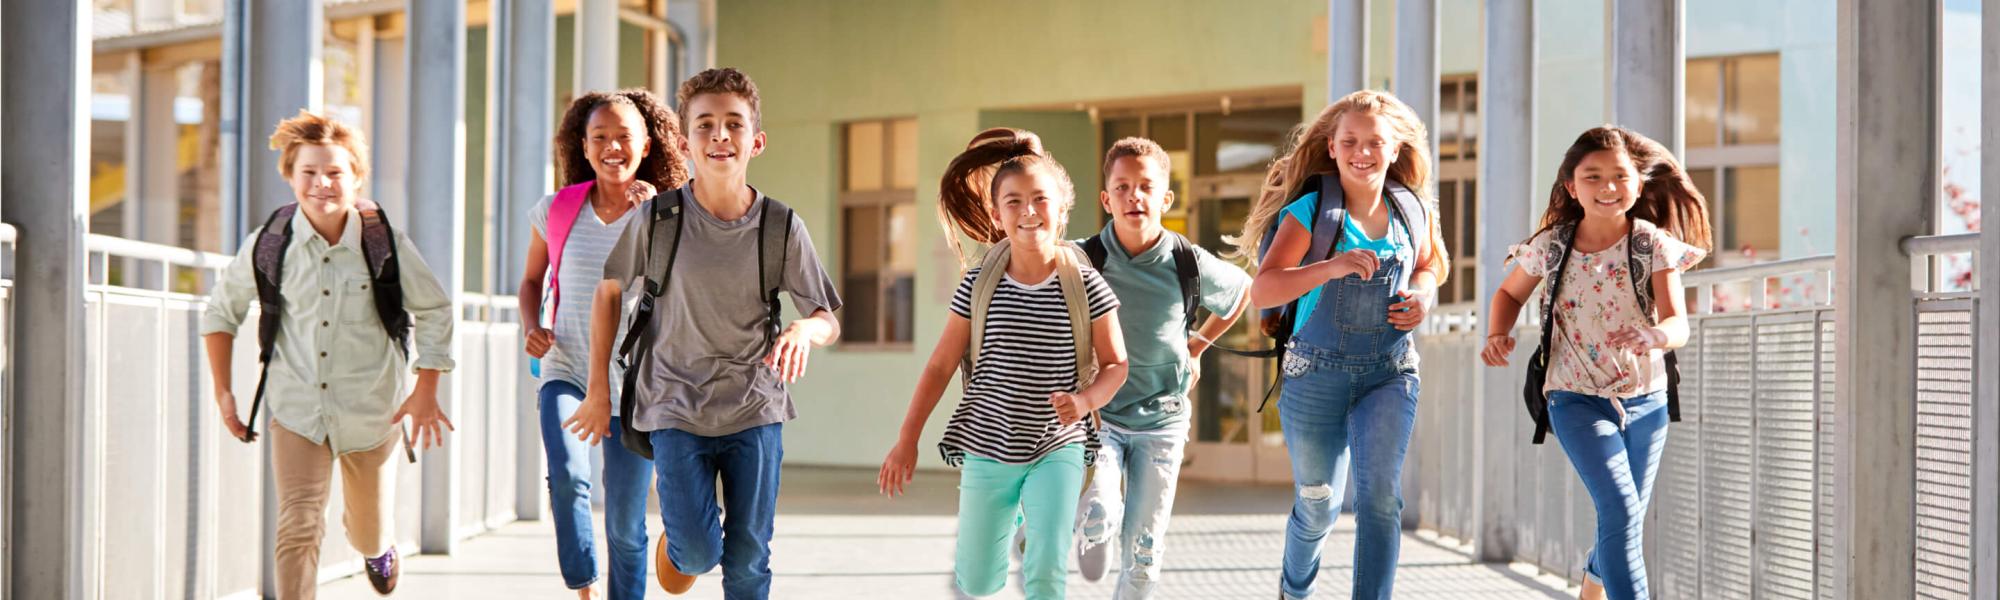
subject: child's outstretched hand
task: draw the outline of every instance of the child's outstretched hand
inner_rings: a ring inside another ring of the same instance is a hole
[[[1487,366],[1500,367],[1509,365],[1509,358],[1516,345],[1515,337],[1507,334],[1495,334],[1487,337],[1485,345],[1481,353],[1482,360]]]
[[[438,405],[434,391],[424,389],[420,386],[406,400],[391,417],[391,422],[400,422],[407,416],[415,426],[415,435],[414,440],[419,449],[442,447],[444,443],[443,434],[446,430],[455,431],[455,427]]]
[[[916,450],[914,444],[899,441],[889,452],[878,474],[878,490],[883,494],[892,498],[903,493],[907,483],[913,479]]]
[[[1627,326],[1611,334],[1607,340],[1613,347],[1619,348],[1635,354],[1644,354],[1652,350],[1664,347],[1668,338],[1665,332],[1655,327]]]
[[[1076,422],[1087,416],[1092,409],[1087,399],[1083,395],[1067,392],[1056,392],[1051,394],[1050,401],[1054,407],[1061,425],[1067,426]]]
[[[811,348],[810,336],[800,325],[808,321],[795,321],[784,329],[776,339],[771,352],[763,362],[778,372],[781,380],[786,383],[793,383],[805,372]]]

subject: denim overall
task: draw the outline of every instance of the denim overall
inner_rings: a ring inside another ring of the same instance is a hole
[[[1349,276],[1325,283],[1314,311],[1296,334],[1281,366],[1285,380],[1278,406],[1297,491],[1288,525],[1283,565],[1282,589],[1287,599],[1310,596],[1320,564],[1322,543],[1333,525],[1348,481],[1351,451],[1354,465],[1356,540],[1354,555],[1353,598],[1391,598],[1401,535],[1401,473],[1416,414],[1419,379],[1411,332],[1399,330],[1388,322],[1388,306],[1400,301],[1396,291],[1407,288],[1410,268],[1398,256],[1384,256],[1372,278]]]

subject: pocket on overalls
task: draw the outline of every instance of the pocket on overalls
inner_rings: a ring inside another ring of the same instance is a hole
[[[1375,354],[1381,351],[1381,335],[1388,329],[1387,316],[1391,279],[1379,275],[1375,278],[1363,280],[1356,278],[1342,281],[1336,296],[1336,326],[1340,330],[1339,350],[1342,354],[1357,355]]]
[[[1287,350],[1283,357],[1281,367],[1283,376],[1288,379],[1298,378],[1310,372],[1313,360],[1309,357],[1303,356],[1298,349]]]

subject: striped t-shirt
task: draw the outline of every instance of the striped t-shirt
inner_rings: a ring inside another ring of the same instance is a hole
[[[1061,425],[1049,398],[1055,391],[1078,391],[1074,336],[1058,276],[1054,274],[1042,282],[1027,286],[1007,276],[996,289],[988,307],[980,352],[962,399],[948,423],[940,447],[945,462],[958,467],[967,453],[1005,463],[1018,464],[1030,463],[1072,442],[1085,444],[1087,462],[1093,459],[1097,443],[1096,432],[1087,418],[1066,426]],[[1119,306],[1116,296],[1095,270],[1085,265],[1080,267],[1092,322]],[[970,319],[973,288],[980,269],[974,268],[964,276],[954,295],[950,309],[960,317]]]
[[[547,305],[555,300],[544,274],[543,325],[552,329],[556,341],[541,361],[541,382],[565,381],[587,391],[590,326],[589,320],[596,288],[601,279],[606,259],[634,214],[640,213],[639,207],[633,207],[611,223],[604,223],[587,201],[581,208],[567,237],[562,254],[563,263],[558,274],[562,299],[551,315]],[[530,226],[547,240],[547,226],[554,197],[552,193],[544,197],[530,209]],[[611,365],[610,399],[613,416],[620,416],[623,371],[614,360]],[[629,317],[621,321],[614,340],[622,340],[629,328]]]

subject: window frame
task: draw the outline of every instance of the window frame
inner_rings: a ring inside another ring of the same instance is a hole
[[[1780,148],[1783,134],[1782,126],[1777,127],[1779,141],[1767,143],[1731,143],[1727,117],[1730,99],[1729,78],[1741,61],[1768,58],[1778,61],[1782,70],[1782,52],[1759,52],[1753,53],[1697,57],[1686,59],[1689,64],[1703,62],[1716,64],[1715,105],[1718,111],[1713,134],[1716,142],[1713,146],[1689,147],[1683,150],[1683,167],[1687,172],[1708,171],[1712,173],[1712,189],[1702,189],[1711,217],[1712,238],[1716,247],[1698,268],[1734,266],[1776,260],[1782,257],[1782,240],[1778,248],[1759,249],[1757,258],[1747,260],[1736,254],[1736,249],[1721,246],[1735,225],[1727,218],[1730,213],[1732,179],[1740,169],[1769,167],[1779,172],[1781,195],[1783,173]],[[1781,224],[1778,238],[1784,238]],[[1782,99],[1783,90],[1780,86],[1779,93]]]
[[[906,274],[914,282],[918,277],[917,264],[903,270],[893,265],[893,248],[895,244],[916,242],[894,239],[890,235],[891,210],[903,205],[915,207],[916,194],[915,181],[907,188],[895,187],[896,154],[895,131],[898,126],[918,127],[919,121],[915,116],[900,116],[842,122],[838,127],[837,217],[842,243],[838,244],[840,280],[844,286],[850,274],[851,258],[846,240],[850,230],[850,209],[874,209],[882,228],[882,243],[875,247],[877,269],[874,273],[874,339],[867,341],[854,341],[846,334],[836,345],[836,350],[874,352],[914,352],[916,305],[914,298],[902,320],[910,323],[912,340],[898,341],[893,339],[891,305],[888,300],[893,282]],[[850,153],[850,137],[855,126],[879,125],[882,135],[879,158],[881,189],[850,191],[850,168],[854,157]],[[848,308],[844,306],[841,310],[844,325],[848,320],[844,316]]]

